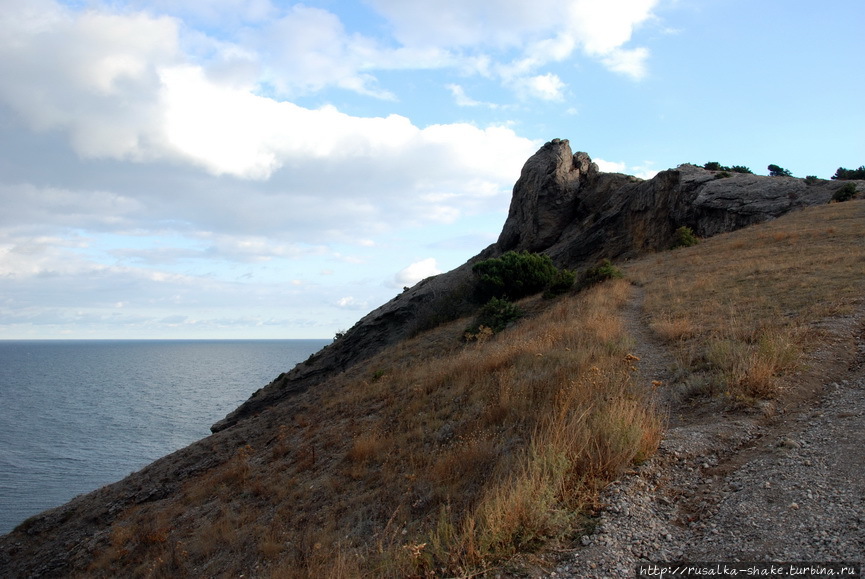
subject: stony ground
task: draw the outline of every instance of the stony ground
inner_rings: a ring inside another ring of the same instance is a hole
[[[865,563],[865,339],[865,316],[860,306],[858,313],[831,321],[823,328],[829,336],[819,351],[813,352],[799,374],[790,377],[784,401],[749,412],[724,412],[713,408],[689,409],[670,403],[670,427],[656,457],[608,488],[602,498],[602,507],[594,533],[582,537],[582,546],[566,554],[549,577],[634,577],[637,564],[656,562],[781,562],[804,561]],[[628,316],[640,361],[641,381],[670,380],[671,353],[653,339],[640,317],[639,292]]]

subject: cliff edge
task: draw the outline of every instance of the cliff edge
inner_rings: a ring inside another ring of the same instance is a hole
[[[686,226],[703,238],[773,219],[798,208],[827,203],[843,183],[821,180],[809,185],[803,179],[710,171],[688,163],[665,171],[648,180],[622,174],[601,172],[586,152],[573,152],[567,139],[552,139],[527,160],[514,187],[508,215],[498,240],[463,265],[449,272],[423,280],[359,320],[343,337],[253,394],[246,402],[210,428],[217,433],[285,398],[302,391],[435,323],[438,318],[453,318],[470,313],[461,297],[472,276],[472,264],[515,249],[548,254],[559,268],[581,269],[601,259],[630,258],[671,247],[678,227]],[[865,183],[858,181],[860,190],[865,190]]]

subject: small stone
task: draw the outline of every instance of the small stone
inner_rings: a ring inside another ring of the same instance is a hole
[[[799,505],[795,502],[791,503],[789,508],[793,510],[797,510],[799,509]]]

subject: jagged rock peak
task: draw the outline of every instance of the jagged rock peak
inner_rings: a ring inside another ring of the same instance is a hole
[[[575,202],[581,184],[591,180],[599,171],[587,153],[582,152],[572,153],[568,139],[553,139],[542,146],[523,166],[520,177],[514,187],[509,213],[497,243],[502,252],[513,249],[539,251],[553,244],[571,220]]]

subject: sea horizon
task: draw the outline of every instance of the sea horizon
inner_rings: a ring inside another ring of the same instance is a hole
[[[0,430],[0,535],[8,532],[29,517],[121,479],[160,458],[210,435],[210,427],[258,390],[332,341],[325,339],[210,339],[184,338],[162,339],[137,338],[129,339],[0,339]]]

